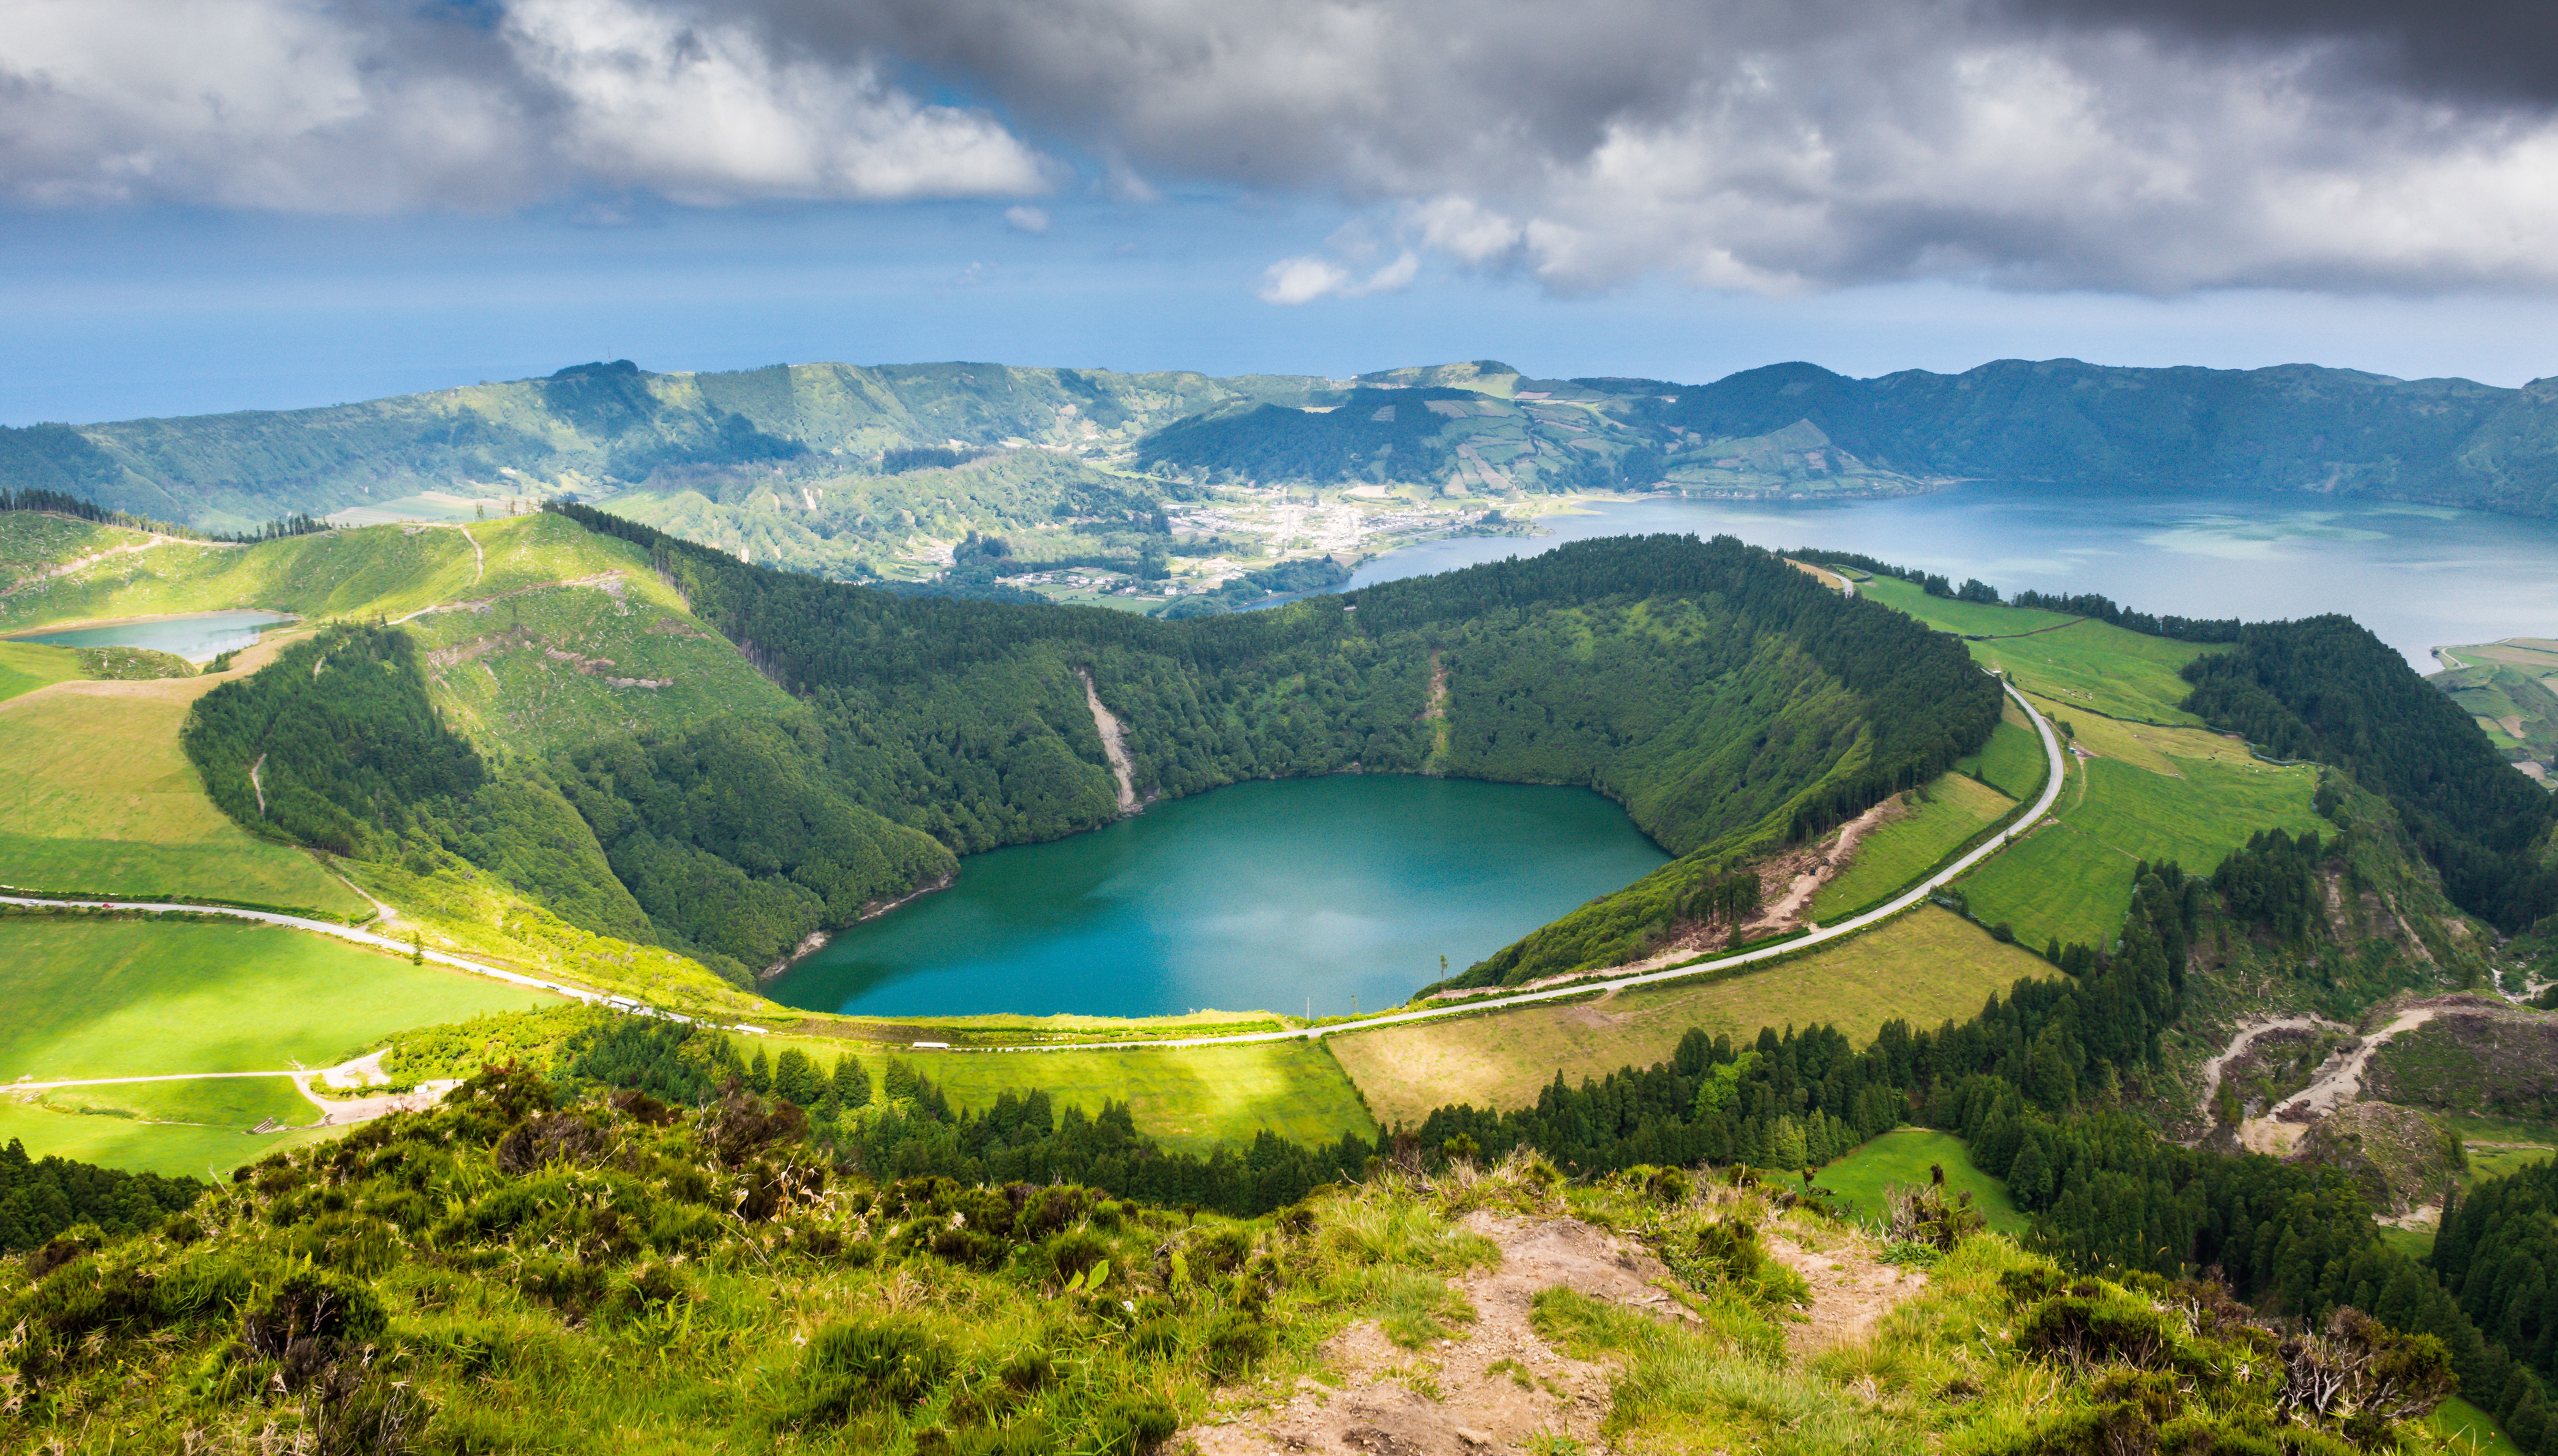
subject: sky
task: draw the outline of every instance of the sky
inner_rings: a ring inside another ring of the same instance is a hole
[[[0,424],[321,404],[626,357],[654,369],[966,359],[1110,367],[1331,373],[1490,357],[1542,376],[1625,374],[1690,380],[1796,358],[1860,375],[2023,357],[2242,367],[2299,362],[2515,385],[2558,366],[2558,6],[2446,0],[1583,0],[1571,6],[1491,0],[0,0]]]

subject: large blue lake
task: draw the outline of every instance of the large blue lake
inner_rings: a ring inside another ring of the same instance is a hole
[[[1918,497],[1819,505],[1654,499],[1599,506],[1592,513],[1544,517],[1545,538],[1472,537],[1421,543],[1374,559],[1353,574],[1353,587],[1545,549],[1571,538],[1658,531],[1727,534],[1775,549],[1821,545],[1990,583],[2005,591],[2097,592],[2151,613],[2268,620],[2340,612],[2353,616],[2430,672],[2429,648],[2558,633],[2558,523],[2438,508],[2336,502],[2313,496],[2102,491],[2039,487],[1962,486]]]
[[[1067,1012],[1143,1016],[1211,1008],[1340,1014],[1398,1003],[1420,985],[1467,965],[1591,898],[1624,886],[1666,860],[1614,803],[1587,790],[1389,776],[1349,776],[1244,784],[1154,805],[1138,816],[1063,840],[969,856],[954,886],[848,931],[766,989],[784,1004],[870,1015]]]

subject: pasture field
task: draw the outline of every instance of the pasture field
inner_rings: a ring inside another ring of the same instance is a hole
[[[1859,592],[1916,618],[1931,628],[1961,636],[2007,636],[2063,627],[2081,620],[2064,614],[2021,609],[1928,596],[1918,584],[1897,578],[1877,576],[1860,581]]]
[[[2199,726],[2202,720],[2179,706],[2193,689],[2177,672],[2185,663],[2210,650],[2201,645],[2150,637],[2089,619],[2065,629],[2027,637],[1966,644],[1977,661],[2012,674],[2020,686],[2056,700],[2063,706],[2119,718]]]
[[[1980,779],[2012,800],[2025,802],[2038,795],[2049,769],[2039,736],[2012,700],[2007,701],[2002,719],[1981,751],[1956,763],[1954,772],[1964,775],[1978,774]]]
[[[276,1070],[333,1065],[401,1028],[556,1003],[552,995],[406,961],[313,934],[263,926],[47,916],[0,918],[0,1082]]]
[[[1972,1193],[1974,1205],[1985,1213],[1993,1231],[2015,1237],[2027,1232],[2031,1218],[2013,1204],[2003,1183],[1975,1167],[1962,1140],[1952,1134],[1913,1127],[1889,1130],[1815,1173],[1817,1184],[1838,1193],[1837,1206],[1867,1221],[1881,1217],[1885,1209],[1883,1191],[1888,1184],[1928,1184],[1932,1166],[1942,1166],[1950,1193]]]
[[[1303,1144],[1329,1144],[1347,1133],[1372,1138],[1378,1126],[1343,1067],[1324,1046],[1295,1041],[1207,1048],[1041,1052],[895,1052],[832,1039],[738,1036],[740,1053],[751,1058],[760,1046],[770,1056],[795,1045],[829,1070],[839,1055],[857,1054],[878,1088],[888,1059],[899,1057],[942,1089],[954,1105],[982,1111],[1002,1092],[1045,1090],[1058,1109],[1073,1104],[1096,1113],[1105,1099],[1128,1102],[1137,1128],[1173,1149],[1204,1153],[1216,1142],[1247,1143],[1262,1129]]]
[[[2014,799],[1957,774],[1947,774],[1905,799],[1911,803],[1904,815],[1860,838],[1849,864],[1816,894],[1809,909],[1813,920],[1824,922],[1869,906],[1913,882],[1967,839],[2017,806]]]
[[[11,1139],[22,1141],[31,1157],[58,1156],[121,1170],[219,1179],[232,1169],[276,1150],[343,1135],[347,1128],[297,1128],[266,1135],[247,1135],[244,1129],[255,1121],[233,1125],[142,1121],[131,1116],[68,1111],[0,1094],[0,1145]],[[316,1111],[303,1101],[303,1112],[316,1117]]]
[[[1328,1042],[1379,1122],[1416,1124],[1434,1107],[1459,1101],[1501,1110],[1528,1105],[1560,1070],[1569,1083],[1666,1059],[1689,1028],[1741,1039],[1763,1028],[1832,1023],[1859,1045],[1871,1040],[1884,1022],[1899,1017],[1923,1028],[1974,1016],[1991,993],[2005,994],[2017,979],[2059,974],[2043,957],[1993,940],[1980,929],[1941,909],[1926,905],[1861,935],[1757,971],[1721,979],[1637,987],[1593,1001],[1536,1005],[1331,1037]]]
[[[179,746],[178,735],[191,703],[220,679],[204,677],[123,683],[81,683],[0,703],[0,883],[22,888],[135,897],[193,895],[349,916],[362,915],[370,906],[302,850],[257,839],[213,804]]]
[[[56,682],[78,679],[86,675],[76,651],[70,648],[32,643],[0,642],[0,700],[6,700]]]
[[[2097,756],[2174,778],[2184,777],[2183,763],[2200,761],[2280,772],[2279,768],[2255,759],[2242,739],[2199,727],[2167,727],[2110,718],[2086,712],[2072,713],[2061,702],[2029,691],[2028,698],[2057,725],[2068,724],[2063,746],[2073,745]]]
[[[2177,670],[2211,647],[2143,635],[2096,621],[2046,612],[1929,598],[1915,584],[1878,578],[1860,590],[1939,630],[1982,640],[1965,643],[1978,662],[2011,673],[2020,685],[2072,707],[2117,717],[2189,725],[2201,723],[2178,706],[2191,690]]]
[[[2202,759],[2181,760],[2182,777],[2173,778],[2102,757],[2076,762],[2053,822],[2038,827],[1960,882],[1972,913],[1986,923],[2009,923],[2021,941],[2039,947],[2052,939],[2103,947],[2109,945],[2129,907],[2132,874],[2138,862],[2174,859],[2190,872],[2206,874],[2256,830],[2280,827],[2296,832],[2328,827],[2312,808],[2316,769]]]
[[[317,1123],[321,1113],[286,1077],[196,1079],[179,1082],[124,1083],[61,1089],[39,1095],[37,1105],[76,1114],[128,1116],[159,1124],[212,1126],[240,1133],[271,1118],[295,1126]]]
[[[2495,1424],[2491,1416],[2466,1400],[2455,1396],[2443,1401],[2426,1423],[2450,1441],[2454,1456],[2526,1456]]]

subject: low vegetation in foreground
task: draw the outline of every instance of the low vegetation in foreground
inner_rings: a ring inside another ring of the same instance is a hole
[[[2280,1334],[2214,1284],[2078,1277],[1991,1233],[1930,1189],[1904,1190],[1893,1218],[1863,1229],[1748,1174],[1645,1168],[1576,1184],[1525,1152],[1486,1172],[1465,1155],[1408,1151],[1252,1220],[1136,1204],[1075,1185],[875,1178],[815,1150],[795,1109],[734,1092],[686,1111],[634,1092],[570,1101],[529,1073],[490,1070],[433,1112],[383,1119],[334,1144],[268,1157],[137,1237],[75,1231],[11,1263],[0,1320],[1,1428],[25,1450],[420,1452],[775,1450],[1004,1453],[1233,1449],[1308,1378],[1456,1434],[1502,1396],[1525,1449],[1731,1450],[2224,1450],[2326,1456],[2426,1444],[2422,1420],[2453,1387],[2444,1349],[2343,1310]],[[1496,1361],[1470,1347],[1495,1272],[1539,1230],[1624,1249],[1623,1267],[1658,1269],[1650,1283],[1512,1285],[1532,1334]],[[1604,1376],[1604,1414],[1549,1396],[1575,1367]],[[1824,1301],[1843,1273],[1890,1291],[1860,1315]]]

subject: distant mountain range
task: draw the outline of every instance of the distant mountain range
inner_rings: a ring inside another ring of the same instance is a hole
[[[1118,476],[1146,473],[1195,482],[1423,484],[1461,495],[1581,488],[1664,488],[1737,497],[1901,494],[1963,478],[2132,488],[2213,487],[2432,503],[2534,515],[2558,513],[2558,378],[2508,390],[2460,379],[2408,380],[2302,364],[2255,370],[2107,367],[2066,361],[2003,361],[1951,375],[1915,370],[1858,380],[1805,364],[1773,364],[1702,385],[1634,378],[1531,379],[1492,360],[1341,378],[1289,375],[1212,376],[962,364],[863,366],[822,364],[715,373],[649,373],[626,362],[578,365],[541,379],[483,384],[325,408],[0,430],[0,486],[65,490],[122,510],[211,528],[238,528],[288,511],[366,512],[572,493],[591,499],[635,488],[699,491],[716,501],[739,484],[898,473],[925,453],[1045,449]]]

